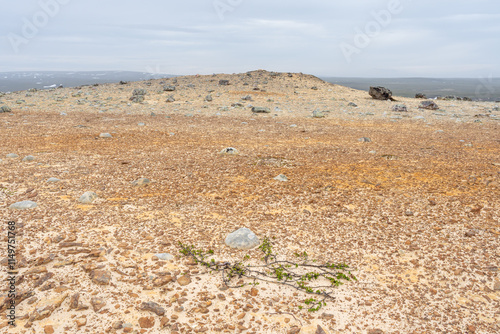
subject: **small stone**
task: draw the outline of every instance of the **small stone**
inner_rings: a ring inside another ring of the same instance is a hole
[[[438,105],[433,101],[427,100],[426,101],[422,101],[419,106],[419,108],[424,109],[435,110],[439,109]]]
[[[138,319],[139,325],[142,328],[153,328],[155,324],[155,320],[154,317],[150,316],[151,317],[142,317]]]
[[[76,322],[77,327],[81,327],[85,325],[86,325],[87,321],[87,319],[83,317],[82,318],[78,318],[75,320],[75,324]]]
[[[35,157],[31,155],[27,155],[29,156],[25,156],[22,160],[22,161],[29,162],[35,160]]]
[[[474,334],[476,331],[476,327],[472,325],[468,325],[467,328],[467,330],[468,334]]]
[[[109,271],[101,270],[93,270],[90,275],[91,277],[92,282],[96,284],[103,285],[108,285],[110,282],[112,277],[110,272]]]
[[[37,203],[32,201],[26,200],[24,201],[18,202],[13,204],[9,206],[10,209],[23,210],[35,208],[37,207]]]
[[[348,106],[353,107],[358,107],[357,104],[353,103],[354,102],[350,102],[349,101]]]
[[[6,155],[6,158],[14,159],[19,157],[20,156],[14,153],[10,153]]]
[[[102,308],[106,306],[106,301],[102,298],[96,297],[92,297],[90,302],[94,311],[97,312],[101,310]]]
[[[285,175],[281,174],[277,176],[273,179],[281,182],[285,182],[289,180],[288,179]]]
[[[6,106],[1,106],[0,109],[0,113],[8,113],[12,112],[12,109],[10,107]]]
[[[85,204],[89,204],[91,203],[98,197],[96,193],[91,191],[87,191],[89,192],[86,192],[80,197],[78,201],[81,203]]]
[[[234,155],[239,154],[239,152],[236,148],[230,147],[228,147],[226,148],[221,151],[220,150],[220,154],[225,154]]]
[[[269,108],[265,107],[252,107],[252,112],[257,113],[269,113],[272,111]]]
[[[139,121],[138,126],[145,126],[145,123],[141,122],[140,123]]]
[[[109,133],[102,133],[98,136],[101,138],[112,138],[112,135]]]
[[[408,210],[405,212],[406,217],[407,216],[413,216],[414,214],[412,211]]]
[[[149,311],[154,313],[159,316],[161,316],[165,315],[165,309],[158,304],[154,302],[143,302],[140,307],[141,310]]]
[[[173,255],[172,255],[168,253],[157,253],[153,255],[158,258],[158,259],[162,261],[166,261],[173,260]]]
[[[367,331],[367,334],[384,334],[384,331],[383,331],[379,329],[371,329]]]
[[[150,183],[150,180],[147,178],[140,178],[137,180],[132,182],[133,187],[134,186],[136,186],[140,187],[145,186]]]
[[[60,306],[68,296],[69,294],[67,291],[65,294],[56,296],[52,298],[45,298],[40,301],[36,306],[34,311],[29,315],[28,323],[33,323],[34,321],[38,321],[46,318],[50,316],[54,311],[60,307]]]
[[[166,100],[167,103],[174,102],[175,102],[175,98],[173,96],[169,96]]]
[[[314,118],[324,118],[325,116],[323,112],[319,110],[314,110],[312,116]]]
[[[59,182],[60,180],[60,179],[53,177],[50,178],[46,181],[49,182]]]
[[[287,332],[287,334],[299,334],[301,330],[301,328],[297,326],[294,326],[290,328]]]
[[[79,300],[80,294],[78,293],[74,293],[70,298],[69,307],[70,311],[72,309],[78,309],[79,304]]]
[[[371,142],[371,139],[367,137],[361,137],[363,138],[359,138],[358,141],[361,142]]]
[[[219,80],[219,85],[224,86],[230,85],[229,84],[229,80]]]
[[[161,277],[157,277],[153,279],[153,286],[158,287],[164,286],[165,285],[173,280],[173,277],[169,275],[168,275]]]
[[[210,94],[206,96],[205,99],[206,102],[212,102],[213,100],[212,96]]]
[[[112,324],[112,328],[114,329],[118,329],[116,330],[123,328],[123,321],[116,321]]]
[[[44,333],[47,334],[52,334],[54,333],[54,329],[52,325],[45,325],[44,328]]]
[[[415,96],[416,99],[427,99],[426,95],[422,93],[417,93]]]
[[[478,234],[476,229],[472,229],[468,231],[465,234],[466,237],[473,237],[477,235]]]
[[[245,249],[245,250],[254,248],[258,246],[260,242],[257,236],[250,229],[246,228],[241,228],[236,231],[231,233],[227,236],[225,240],[225,244],[232,248],[241,249]]]
[[[164,86],[163,89],[165,91],[175,91],[176,89],[176,87],[171,85],[166,85],[168,86]]]
[[[251,288],[250,293],[250,295],[254,297],[258,295],[258,289],[254,288]]]
[[[317,330],[316,328],[315,334],[327,334],[325,330],[319,325],[317,325]]]
[[[402,104],[397,104],[392,107],[392,111],[397,112],[406,112],[408,111],[406,105]]]
[[[177,283],[182,286],[185,286],[191,283],[191,279],[189,275],[184,275],[177,279]]]

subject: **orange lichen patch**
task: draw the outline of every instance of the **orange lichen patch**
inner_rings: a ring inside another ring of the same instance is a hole
[[[94,208],[94,206],[92,205],[76,205],[75,207],[83,211],[88,211]]]

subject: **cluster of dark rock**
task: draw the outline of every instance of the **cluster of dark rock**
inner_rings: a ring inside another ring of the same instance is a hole
[[[132,102],[139,103],[144,101],[144,97],[147,93],[148,92],[144,89],[134,89],[132,96],[130,99]]]

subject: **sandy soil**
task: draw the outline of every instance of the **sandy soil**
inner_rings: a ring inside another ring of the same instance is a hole
[[[17,328],[10,327],[5,316],[9,286],[4,282],[0,299],[2,314],[0,333],[372,333],[499,333],[500,329],[499,237],[500,233],[500,118],[493,102],[436,101],[439,111],[417,109],[421,100],[396,97],[398,102],[372,100],[368,93],[330,84],[311,76],[257,71],[245,74],[182,77],[171,79],[8,94],[0,98],[14,113],[0,113],[0,214],[2,218],[2,282],[7,278],[7,221],[16,221],[18,273],[16,317]],[[336,298],[314,314],[298,308],[309,295],[275,284],[261,284],[254,288],[224,289],[221,277],[192,264],[179,254],[178,241],[204,249],[213,249],[217,260],[234,261],[249,255],[257,264],[261,250],[237,251],[223,244],[227,234],[241,227],[250,227],[260,238],[269,236],[280,259],[293,259],[294,252],[305,251],[320,262],[346,262],[358,279],[334,289]],[[8,209],[11,204],[25,200],[36,201],[37,208],[26,210]],[[134,103],[129,100],[135,87],[148,90],[144,103]],[[95,191],[99,197],[91,205],[77,202],[85,191]],[[146,302],[155,302],[165,311],[156,313],[140,308]],[[253,114],[249,105],[270,108],[271,114]],[[176,256],[170,261],[160,261],[152,255],[166,252]],[[239,149],[239,155],[219,155],[226,146]],[[138,187],[130,183],[142,177],[150,179],[148,186]],[[393,104],[406,104],[408,112],[391,112]],[[311,118],[313,110],[324,111],[325,118]],[[174,92],[163,92],[163,84],[177,86]],[[279,174],[287,175],[287,183],[273,180]],[[21,161],[26,154],[36,157],[32,162]],[[99,138],[100,133],[110,133],[113,138]],[[7,153],[18,153],[19,158],[6,158]],[[61,180],[56,183],[46,182],[52,176]],[[218,85],[221,79],[229,80],[229,85]],[[176,102],[164,102],[172,94]],[[204,101],[209,93],[214,100]],[[241,99],[250,94],[252,101]]]

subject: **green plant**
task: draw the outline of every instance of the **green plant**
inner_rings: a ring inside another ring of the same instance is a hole
[[[343,263],[339,264],[310,264],[308,255],[305,251],[301,253],[295,253],[295,256],[302,259],[303,263],[297,263],[285,260],[277,260],[277,256],[273,253],[272,244],[266,236],[259,247],[263,254],[261,260],[266,263],[263,265],[244,265],[240,262],[233,263],[216,261],[208,258],[214,254],[213,249],[206,252],[197,250],[193,247],[179,243],[181,248],[180,251],[183,255],[188,256],[193,258],[195,262],[208,268],[212,272],[221,272],[223,281],[226,286],[233,288],[244,286],[246,284],[231,285],[233,278],[243,278],[252,279],[254,283],[246,283],[250,285],[257,285],[259,281],[286,285],[309,294],[315,295],[321,298],[308,298],[304,302],[308,308],[309,312],[317,311],[326,304],[326,300],[334,300],[332,289],[341,285],[345,281],[357,280],[355,276],[348,270],[349,266]],[[331,284],[324,285],[320,285],[322,280]],[[243,261],[251,259],[249,255],[246,255]],[[317,285],[310,285],[315,282]],[[302,310],[302,305],[298,308]],[[311,261],[315,263],[316,259]]]

